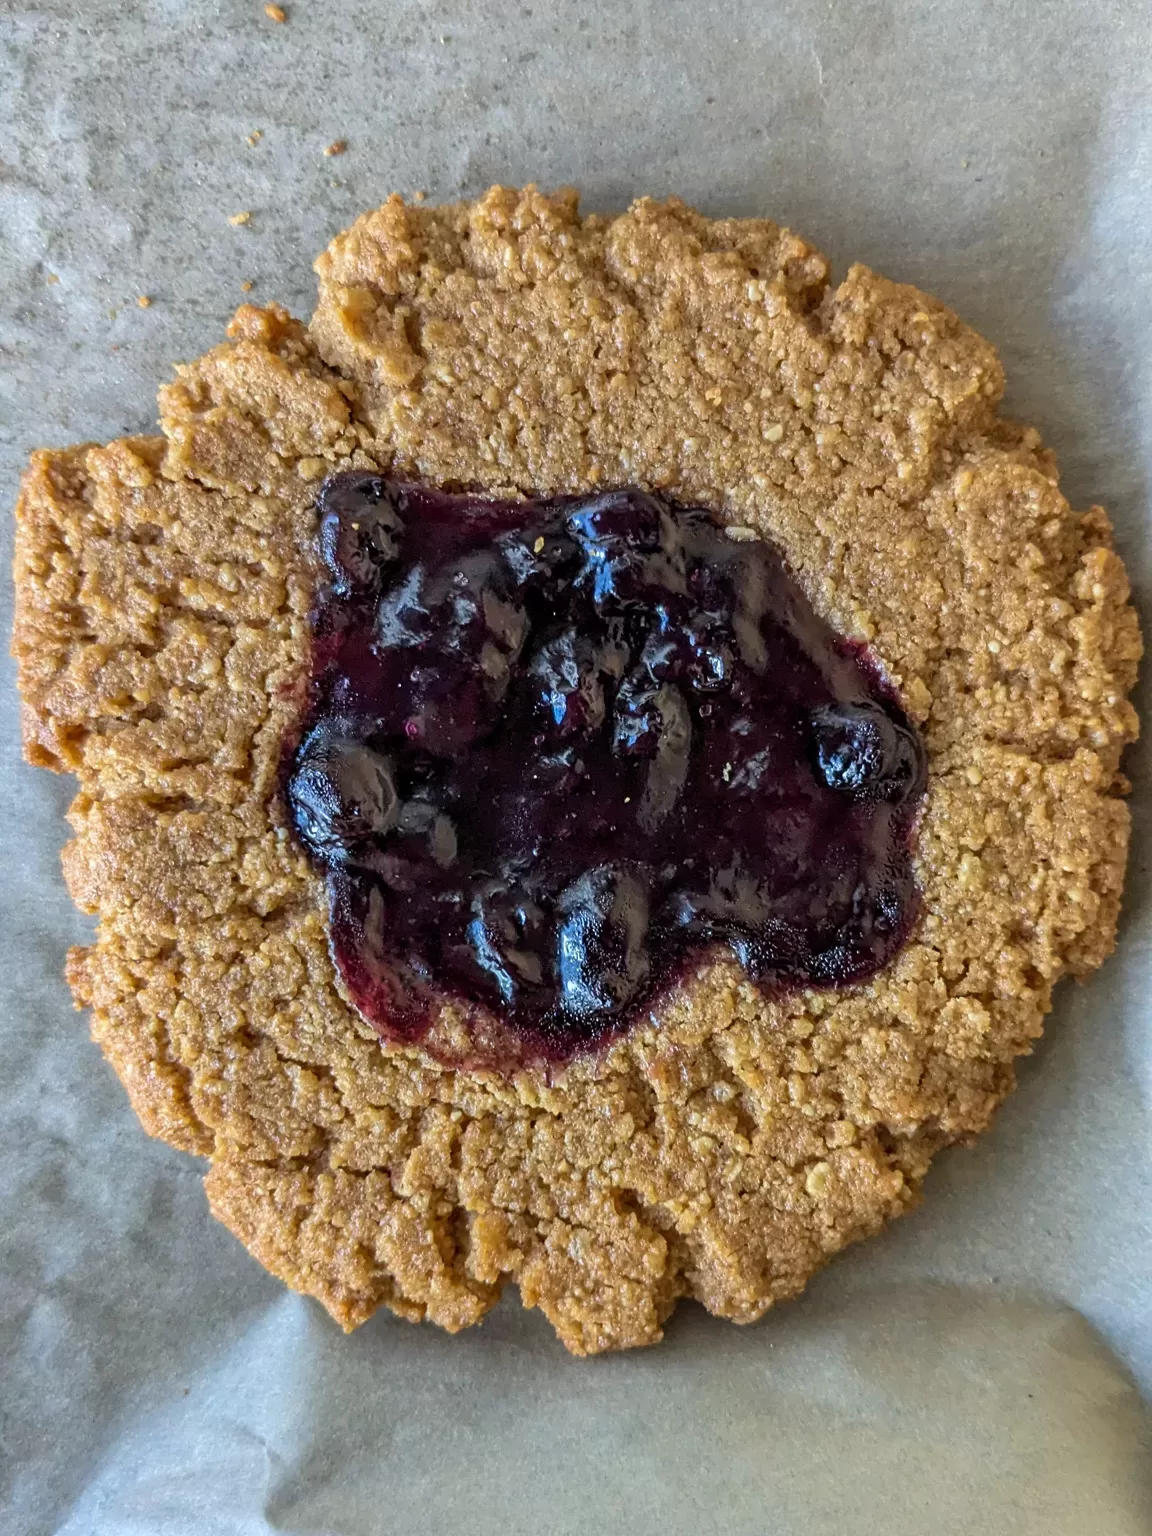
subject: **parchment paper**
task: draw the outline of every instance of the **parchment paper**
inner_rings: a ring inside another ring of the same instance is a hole
[[[656,1352],[579,1363],[565,1357],[544,1322],[509,1299],[483,1327],[455,1340],[382,1316],[346,1340],[314,1305],[284,1293],[207,1214],[196,1163],[144,1138],[59,980],[65,947],[86,937],[57,873],[70,785],[21,766],[10,669],[2,701],[0,1004],[0,1530],[15,1533],[499,1532],[1006,1533],[1130,1536],[1152,1530],[1148,1428],[1137,1385],[1152,1393],[1148,828],[1147,756],[1132,754],[1138,833],[1120,953],[1088,987],[1066,991],[1018,1092],[979,1146],[941,1158],[921,1212],[834,1264],[798,1303],[743,1331],[684,1307]],[[621,207],[635,192],[680,193],[712,213],[768,213],[822,244],[839,267],[856,258],[940,294],[1002,348],[1014,413],[1037,423],[1059,452],[1072,502],[1107,504],[1138,588],[1147,589],[1152,441],[1152,13],[1145,0],[877,0],[873,3],[496,0],[286,0],[282,26],[255,0],[0,0],[0,483],[7,503],[28,448],[150,428],[154,390],[171,362],[214,343],[242,290],[309,312],[312,257],[349,218],[395,188],[441,197],[477,192],[492,180],[579,184],[590,207]]]

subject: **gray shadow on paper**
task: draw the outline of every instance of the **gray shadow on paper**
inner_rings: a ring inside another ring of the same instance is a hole
[[[751,1331],[715,1325],[695,1308],[681,1314],[660,1350],[581,1362],[566,1360],[541,1322],[504,1306],[479,1330],[456,1340],[385,1317],[345,1341],[312,1305],[287,1297],[273,1304],[196,1376],[190,1390],[124,1427],[59,1530],[62,1536],[129,1530],[171,1536],[222,1530],[375,1536],[382,1531],[564,1536],[600,1527],[632,1533],[839,1536],[847,1529],[884,1529],[888,1536],[962,1536],[984,1530],[1039,1536],[1143,1536],[1152,1515],[1149,1444],[1137,1393],[1089,1327],[1066,1309],[926,1283],[859,1292],[848,1306],[802,1305]]]

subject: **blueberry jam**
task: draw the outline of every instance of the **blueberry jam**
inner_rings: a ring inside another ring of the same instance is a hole
[[[462,1062],[510,1067],[527,1060],[563,1061],[628,1026],[703,950],[724,945],[765,989],[860,982],[876,973],[901,945],[915,913],[910,834],[925,775],[920,738],[862,656],[817,617],[769,544],[729,538],[708,515],[639,491],[507,503],[392,482],[372,473],[333,474],[319,493],[320,548],[329,576],[316,607],[312,706],[287,775],[287,799],[298,836],[328,876],[333,954],[352,999],[384,1038],[416,1042]],[[428,1033],[445,1000],[457,1004],[454,1044]]]

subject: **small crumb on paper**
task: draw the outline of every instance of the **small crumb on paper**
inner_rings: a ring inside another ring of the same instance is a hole
[[[425,201],[427,195],[424,190],[417,190],[412,194],[414,203],[421,203]]]
[[[263,135],[262,130],[256,129],[246,136],[246,142],[249,147],[255,147],[258,142],[262,139]]]
[[[60,283],[60,278],[58,274],[50,272],[46,276],[45,280],[48,285],[54,285]]]
[[[136,301],[139,308],[146,309],[150,307],[152,303],[152,299],[149,295],[143,294],[138,296]]]
[[[247,210],[228,216],[228,222],[234,226],[240,226],[248,224],[251,219],[251,212]]]
[[[247,293],[253,290],[254,284],[252,280],[245,280],[240,284],[241,291]]]
[[[280,24],[286,22],[286,13],[283,7],[277,4],[269,3],[264,5],[264,12],[267,17],[274,22]]]
[[[338,156],[344,154],[347,150],[348,146],[346,140],[338,139],[328,145],[323,152],[326,157]]]

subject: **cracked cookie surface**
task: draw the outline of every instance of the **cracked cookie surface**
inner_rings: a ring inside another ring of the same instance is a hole
[[[856,267],[834,288],[821,255],[766,220],[707,220],[676,202],[581,219],[574,195],[495,189],[475,203],[427,209],[392,199],[337,238],[319,261],[320,303],[308,328],[275,307],[239,310],[228,340],[161,390],[162,435],[35,455],[18,506],[16,634],[28,759],[78,776],[64,871],[77,904],[101,918],[96,943],[69,956],[71,988],[149,1132],[208,1158],[211,1207],[268,1268],[352,1327],[381,1305],[456,1330],[480,1319],[511,1278],[577,1354],[652,1342],[681,1294],[739,1322],[796,1293],[829,1256],[909,1208],[934,1152],[981,1129],[1013,1082],[1013,1058],[1031,1046],[1061,975],[1087,975],[1111,950],[1128,839],[1119,754],[1137,727],[1128,702],[1141,642],[1104,512],[1070,510],[1037,435],[997,417],[1003,378],[994,351],[935,300]],[[277,791],[283,752],[299,727],[308,672],[317,486],[330,470],[359,467],[493,495],[550,495],[638,483],[773,539],[819,614],[877,655],[928,744],[928,785],[915,862],[924,908],[909,944],[869,985],[767,1000],[732,961],[701,965],[647,1024],[558,1072],[524,1069],[511,1078],[442,1068],[415,1048],[387,1047],[343,998],[328,952],[322,886],[289,834]]]

